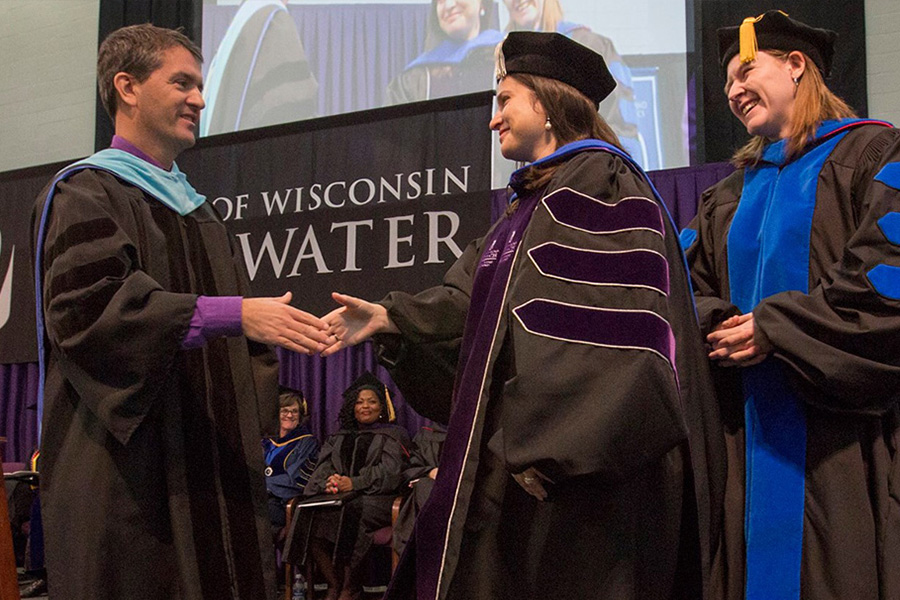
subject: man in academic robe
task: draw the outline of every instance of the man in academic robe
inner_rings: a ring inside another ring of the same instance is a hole
[[[43,382],[41,491],[50,595],[56,598],[126,599],[187,598],[273,598],[275,589],[259,435],[276,431],[277,363],[267,343],[306,353],[319,348],[321,321],[289,305],[290,297],[248,299],[249,285],[242,261],[213,206],[192,188],[173,160],[192,144],[203,104],[200,50],[181,33],[144,24],[114,31],[99,48],[98,81],[102,100],[116,127],[112,147],[62,170],[37,199],[34,219],[39,345]]]

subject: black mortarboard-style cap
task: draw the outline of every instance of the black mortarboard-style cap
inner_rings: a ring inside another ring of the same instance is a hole
[[[613,91],[616,86],[616,81],[610,73],[602,56],[589,48],[559,33],[515,31],[508,34],[501,47],[498,78],[509,74],[522,73],[540,76],[561,81],[577,89],[597,105]]]
[[[279,395],[287,393],[301,395],[299,396],[304,397],[303,393],[300,389],[292,387],[291,385],[279,384]]]
[[[305,396],[302,391],[289,385],[279,384],[279,399],[283,396],[287,395],[292,397],[296,397],[301,411],[301,419],[308,414],[308,405]]]
[[[367,371],[355,380],[343,393],[343,397],[346,402],[355,401],[360,391],[366,389],[370,389],[374,391],[384,400],[386,408],[386,418],[388,422],[393,422],[396,417],[390,394],[385,384],[372,373]]]
[[[733,56],[740,53],[741,62],[748,62],[755,59],[757,50],[801,51],[813,61],[825,78],[830,75],[834,52],[834,42],[838,35],[834,31],[812,27],[789,17],[786,13],[778,10],[770,10],[757,17],[747,17],[740,26],[726,27],[718,29],[719,52],[722,68],[725,69]]]

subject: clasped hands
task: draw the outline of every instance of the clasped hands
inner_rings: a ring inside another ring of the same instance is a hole
[[[303,354],[320,354],[328,356],[344,348],[360,343],[376,333],[398,333],[399,331],[388,316],[385,307],[346,295],[333,292],[332,297],[340,306],[325,316],[320,318],[289,305],[292,294],[288,292],[280,297],[256,298],[245,298],[242,302],[242,312],[241,319],[243,332],[248,338],[258,342],[275,345]]]
[[[764,336],[756,331],[752,312],[728,318],[719,324],[706,338],[711,347],[708,357],[717,362],[721,366],[731,366],[748,367],[762,362],[773,349]]]
[[[332,494],[336,494],[342,492],[352,491],[353,485],[351,478],[349,477],[337,474],[333,474],[326,479],[325,493]]]

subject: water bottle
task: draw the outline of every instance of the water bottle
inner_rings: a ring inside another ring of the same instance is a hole
[[[306,600],[306,582],[302,574],[299,571],[295,573],[292,589],[291,600]]]

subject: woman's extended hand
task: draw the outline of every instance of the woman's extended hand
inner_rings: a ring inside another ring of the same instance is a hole
[[[342,305],[321,319],[328,325],[329,341],[330,345],[322,352],[322,356],[329,356],[342,348],[355,345],[367,339],[377,333],[400,333],[391,320],[383,306],[354,297],[334,292],[332,296],[335,301]]]
[[[516,482],[528,493],[540,501],[545,501],[548,495],[542,482],[552,483],[554,482],[533,467],[530,467],[521,473],[512,475]]]
[[[707,336],[707,341],[711,344],[712,350],[707,357],[718,362],[722,366],[736,366],[745,367],[754,365],[763,361],[772,349],[762,336],[756,335],[755,327],[752,313],[748,313],[731,317],[719,324],[714,331]]]

